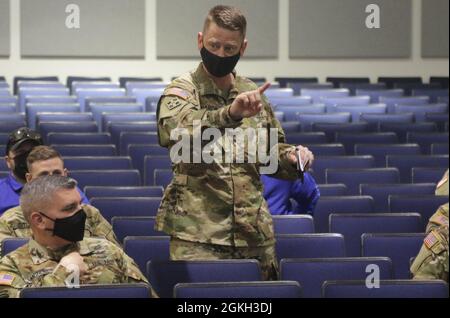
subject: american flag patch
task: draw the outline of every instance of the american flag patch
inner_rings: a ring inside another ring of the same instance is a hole
[[[189,92],[179,88],[170,88],[165,91],[165,95],[172,95],[177,96],[181,98],[186,100],[190,95],[190,93]]]
[[[15,278],[14,275],[4,273],[0,273],[0,285],[6,285],[10,286]]]
[[[433,232],[431,232],[424,240],[425,245],[430,249],[438,242],[438,240]]]

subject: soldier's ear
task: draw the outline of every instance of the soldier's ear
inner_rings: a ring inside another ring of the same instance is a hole
[[[247,48],[248,42],[249,41],[245,38],[241,47],[240,51],[240,55],[241,57],[245,55],[244,54]]]
[[[203,34],[202,32],[198,32],[198,38],[197,36],[198,40],[197,38],[198,42],[198,48],[200,51],[203,46]]]
[[[45,226],[42,215],[38,212],[31,212],[30,217],[30,225],[32,225],[42,230],[45,230]]]

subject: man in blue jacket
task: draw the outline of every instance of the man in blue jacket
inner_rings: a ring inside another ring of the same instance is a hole
[[[315,180],[309,173],[304,173],[304,179],[303,184],[300,179],[294,181],[278,179],[265,175],[260,176],[264,186],[264,190],[263,195],[267,202],[272,215],[306,214],[313,214],[316,205],[320,196],[320,192]],[[291,201],[292,198],[295,204]]]

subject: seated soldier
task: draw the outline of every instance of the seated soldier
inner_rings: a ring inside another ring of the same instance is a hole
[[[76,189],[77,181],[64,176],[53,175],[38,178],[25,185],[21,193],[20,203],[24,216],[30,225],[32,236],[28,243],[0,259],[0,297],[18,297],[20,290],[27,287],[56,286],[76,287],[78,281],[80,285],[94,284],[149,283],[132,259],[124,253],[120,247],[104,239],[88,237],[84,237],[85,229],[86,213],[82,207],[80,194]],[[152,296],[157,296],[152,289]]]
[[[50,175],[58,175],[67,176],[68,172],[64,167],[64,163],[62,158],[58,152],[52,148],[47,146],[36,146],[27,157],[28,172],[26,176],[27,183],[41,176]],[[0,216],[0,242],[9,237],[30,237],[31,232],[30,225],[24,217],[21,207],[17,207],[10,209]],[[89,205],[82,206],[87,216],[85,231],[85,236],[90,237],[99,237],[104,238],[118,245],[119,245],[111,226],[103,217],[97,209]],[[88,200],[78,187],[76,188],[82,199],[83,204]]]
[[[430,222],[427,227],[428,236],[424,239],[424,243],[419,253],[415,259],[411,267],[411,272],[414,276],[414,279],[441,279],[448,282],[448,278],[449,262],[448,258],[449,250],[449,243],[448,238],[449,234],[448,223],[448,203],[439,208],[430,220]]]

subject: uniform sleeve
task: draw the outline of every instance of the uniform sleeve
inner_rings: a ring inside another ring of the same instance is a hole
[[[92,206],[86,206],[86,209],[89,209],[90,215],[89,222],[91,223],[90,226],[92,230],[92,233],[94,237],[104,238],[117,246],[121,246],[121,244],[119,243],[110,223],[102,216],[99,210]]]
[[[202,128],[234,128],[241,125],[241,121],[236,121],[231,118],[229,111],[231,105],[215,110],[200,109],[199,100],[196,90],[191,84],[185,84],[179,83],[178,86],[170,86],[164,92],[158,104],[158,130],[161,146],[169,147],[177,141],[170,140],[171,132],[176,128],[186,128],[190,136],[193,136],[194,121],[201,121]]]
[[[123,279],[121,283],[141,283],[150,284],[146,278],[142,273],[133,259],[128,256],[121,248],[117,248],[116,254],[117,252],[118,261],[121,270],[124,274]],[[156,298],[160,298],[159,297],[150,285],[151,298]]]
[[[14,262],[9,256],[4,256],[0,261],[0,298],[18,298],[20,290],[24,288],[26,285],[24,281],[21,277],[19,270]]]
[[[14,237],[14,232],[6,220],[0,217],[0,244],[4,239]],[[1,251],[1,243],[0,245],[0,253]]]
[[[446,229],[447,233],[447,237],[446,238],[439,233],[446,230],[442,227],[437,230],[434,230],[428,234],[424,241],[424,243],[419,253],[415,259],[411,267],[411,272],[415,279],[441,279],[448,280],[448,228]]]
[[[433,230],[437,229],[441,226],[447,226],[448,228],[448,203],[444,205],[439,207],[438,209],[432,216],[429,220],[428,225],[427,223],[426,233],[430,233]]]
[[[286,143],[285,133],[280,123],[276,118],[271,107],[269,102],[265,96],[263,96],[264,104],[264,108],[268,115],[268,122],[271,129],[273,128],[277,129],[278,137],[278,164],[279,168],[276,173],[271,176],[282,179],[292,180],[296,180],[298,177],[297,172],[296,165],[289,160],[288,155],[294,151],[295,151],[295,146]]]

